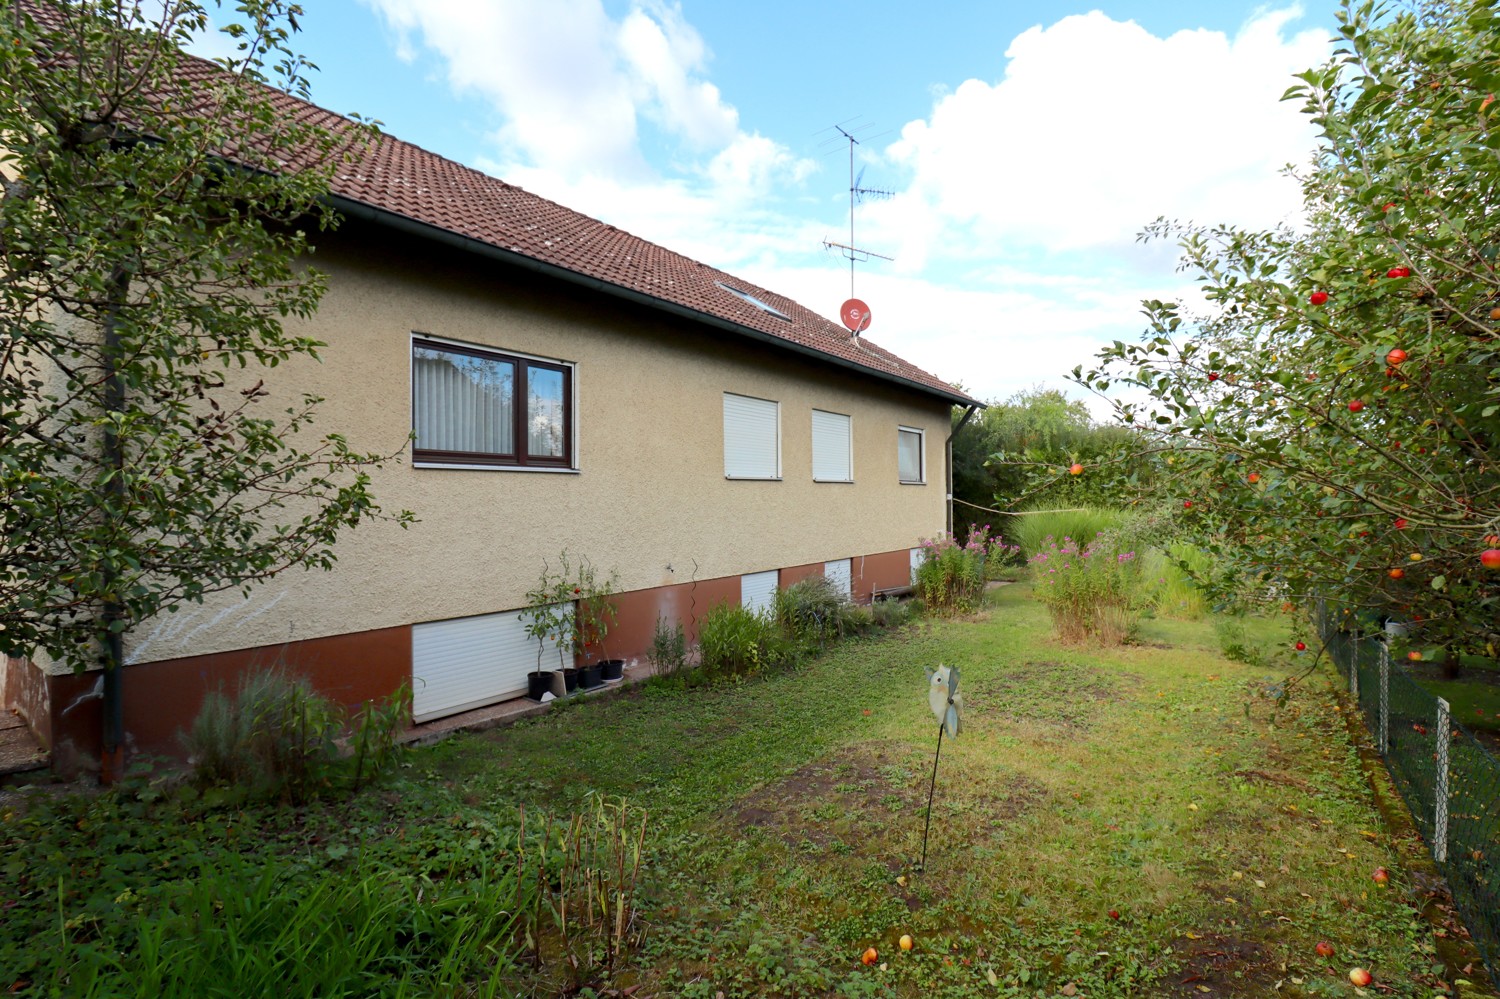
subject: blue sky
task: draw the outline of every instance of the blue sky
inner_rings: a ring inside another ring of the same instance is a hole
[[[1089,3],[940,0],[922,6],[889,2],[680,0],[305,0],[304,33],[295,44],[319,65],[312,94],[322,106],[381,119],[388,132],[775,290],[833,318],[850,291],[849,263],[820,244],[848,239],[848,149],[828,141],[832,124],[844,122],[868,139],[857,149],[865,183],[896,194],[856,209],[856,242],[897,259],[858,266],[855,290],[874,313],[869,338],[984,398],[1002,398],[1034,385],[1066,387],[1064,374],[1110,340],[1138,336],[1140,299],[1187,294],[1170,246],[1138,244],[1134,234],[1158,216],[1264,226],[1297,219],[1297,186],[1278,169],[1307,160],[1316,136],[1295,106],[1277,101],[1295,73],[1327,57],[1334,8],[1135,0]]]

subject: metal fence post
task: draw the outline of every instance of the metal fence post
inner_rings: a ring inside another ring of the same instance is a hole
[[[1449,745],[1451,740],[1450,706],[1444,698],[1437,698],[1437,723],[1435,732],[1437,767],[1435,797],[1434,857],[1440,863],[1447,863],[1449,774]]]
[[[1390,659],[1388,643],[1382,639],[1380,646],[1379,667],[1379,716],[1378,747],[1382,757],[1388,753],[1389,745],[1389,677]]]
[[[1349,687],[1351,695],[1357,705],[1359,698],[1359,685],[1358,666],[1361,638],[1356,633],[1351,643],[1352,652],[1349,663]]]

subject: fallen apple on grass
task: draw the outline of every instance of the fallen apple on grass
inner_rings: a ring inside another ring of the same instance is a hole
[[[861,958],[862,963],[867,966],[874,965],[878,960],[878,953],[875,947],[869,947],[863,954]]]
[[[1373,977],[1370,972],[1362,968],[1354,968],[1349,973],[1349,979],[1355,986],[1362,987],[1368,986],[1373,981]]]
[[[1334,949],[1333,945],[1327,941],[1320,941],[1315,945],[1315,950],[1318,955],[1325,958],[1332,956]]]
[[[914,946],[914,940],[910,934],[904,934],[900,937],[899,944],[902,951],[910,952]]]

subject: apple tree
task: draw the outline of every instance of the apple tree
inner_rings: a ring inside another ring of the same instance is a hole
[[[1146,302],[1150,328],[1139,343],[1117,342],[1073,378],[1113,397],[1120,418],[1143,433],[1144,444],[1097,471],[1155,468],[1182,529],[1216,556],[1221,592],[1250,587],[1300,603],[1311,598],[1417,624],[1412,650],[1494,653],[1500,641],[1500,573],[1483,554],[1500,546],[1500,214],[1500,20],[1485,0],[1416,0],[1394,9],[1345,0],[1331,62],[1301,74],[1283,99],[1299,101],[1321,132],[1315,159],[1299,174],[1305,198],[1305,225],[1263,232],[1160,221],[1144,237],[1175,239],[1208,304],[1200,315],[1169,302]]]
[[[0,0],[0,389],[0,635],[7,653],[45,653],[78,669],[104,665],[106,765],[118,765],[122,636],[135,624],[216,591],[244,590],[288,568],[331,566],[336,535],[381,512],[370,492],[368,469],[382,459],[311,429],[316,397],[274,411],[266,404],[271,368],[298,357],[316,358],[319,342],[283,329],[283,320],[311,316],[325,286],[321,276],[298,261],[309,249],[309,231],[337,221],[322,201],[333,169],[367,137],[362,125],[334,131],[278,112],[268,85],[305,93],[305,66],[287,48],[301,8],[284,0],[246,0],[235,7],[241,22],[224,28],[238,52],[212,67],[181,52],[209,26],[205,7],[189,0],[139,6],[134,0]]]

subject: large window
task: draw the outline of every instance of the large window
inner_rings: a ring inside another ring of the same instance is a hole
[[[779,433],[779,403],[725,392],[723,398],[725,477],[731,479],[779,479],[781,475]]]
[[[412,340],[413,456],[417,462],[553,468],[570,468],[572,452],[572,368],[568,365],[423,339]]]
[[[925,434],[923,430],[905,427],[898,427],[898,474],[900,483],[919,484],[925,483],[925,465],[924,442]]]
[[[851,420],[850,416],[813,409],[812,414],[812,460],[814,480],[820,482],[852,482],[852,447]]]

